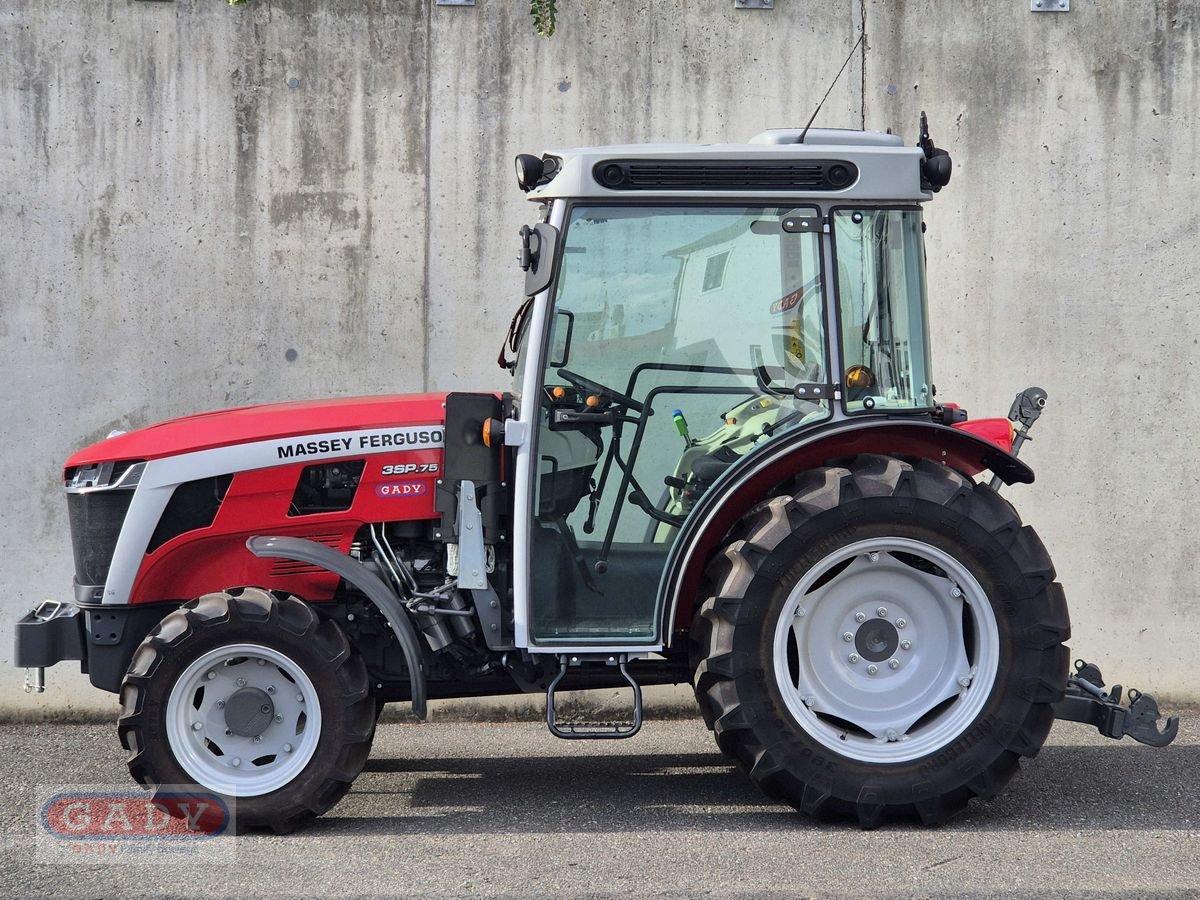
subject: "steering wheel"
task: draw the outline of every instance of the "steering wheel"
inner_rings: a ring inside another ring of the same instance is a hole
[[[556,373],[582,392],[587,393],[606,396],[621,406],[631,409],[639,413],[644,412],[644,407],[642,403],[631,397],[571,371],[565,368],[559,368]]]

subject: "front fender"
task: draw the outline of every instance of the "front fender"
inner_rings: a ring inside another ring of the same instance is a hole
[[[415,629],[398,597],[380,578],[356,560],[327,546],[306,539],[281,536],[256,536],[246,540],[247,549],[257,557],[288,559],[312,564],[332,572],[362,591],[381,611],[398,640],[409,672],[413,713],[421,720],[426,719],[427,691],[422,652]]]
[[[920,457],[945,464],[970,476],[989,469],[1007,484],[1034,482],[1033,469],[997,445],[970,432],[926,420],[871,418],[830,423],[780,436],[736,463],[709,489],[688,516],[670,552],[659,588],[665,603],[659,632],[668,647],[676,630],[689,628],[693,610],[692,603],[681,603],[681,598],[695,596],[707,558],[721,545],[730,528],[750,506],[768,497],[774,487],[805,470],[826,464],[829,460],[869,453]]]

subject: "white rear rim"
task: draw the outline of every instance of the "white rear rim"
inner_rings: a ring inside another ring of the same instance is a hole
[[[285,786],[301,773],[316,752],[321,730],[321,709],[315,686],[298,664],[280,652],[258,644],[230,644],[205,653],[188,666],[172,688],[166,706],[166,728],[169,745],[181,767],[198,784],[228,796],[241,797],[261,796]]]
[[[999,658],[999,631],[992,606],[976,578],[950,554],[925,542],[886,536],[854,543],[824,558],[809,570],[789,595],[777,625],[773,646],[775,677],[789,711],[808,734],[838,754],[864,762],[899,763],[917,759],[945,747],[969,727],[982,711],[996,678]]]

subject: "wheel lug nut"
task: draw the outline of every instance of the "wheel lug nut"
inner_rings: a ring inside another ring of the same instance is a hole
[[[274,721],[277,723],[282,723],[284,717],[280,714],[278,714],[274,717]]]
[[[899,740],[899,736],[896,731],[892,729],[888,729],[886,733],[886,737],[889,742],[895,742]]]
[[[806,707],[812,708],[816,702],[816,698],[812,695],[808,695],[803,698],[803,702]]]
[[[232,736],[232,731],[228,729],[225,730],[225,735],[228,736]]]
[[[285,743],[282,748],[285,753],[291,753],[293,748],[291,744],[287,744]]]
[[[958,686],[965,688],[969,687],[971,683],[971,676],[965,675],[961,676],[957,679]]]
[[[848,657],[848,661],[852,664],[857,664],[860,660],[860,656],[856,653],[851,653]]]
[[[239,687],[244,687],[246,684],[246,680],[243,678],[238,678],[235,683]]]
[[[883,618],[887,617],[887,608],[882,606],[877,608],[876,613],[877,616]]]
[[[868,554],[869,561],[873,563],[878,562],[879,558],[879,551],[873,551]]]
[[[900,644],[901,649],[907,651],[911,650],[912,645],[910,640],[903,640]]]
[[[264,666],[266,663],[265,659],[259,658],[256,663],[260,666]]]
[[[852,642],[854,638],[853,632],[848,631],[843,633],[842,637],[845,642]]]
[[[240,766],[241,762],[240,758],[235,757],[230,760],[232,766],[236,767]]]
[[[305,702],[302,694],[297,694],[296,697],[297,702],[301,703]]]
[[[893,658],[889,660],[888,664],[890,669],[895,670],[900,667],[900,663],[898,659]]]
[[[217,708],[224,708],[226,704],[226,700],[218,700],[215,704]]]
[[[268,685],[267,691],[269,694],[273,694],[276,692],[276,688],[274,685],[270,685],[269,687]]]
[[[961,598],[963,594],[962,590],[957,586],[953,586],[950,591],[950,596],[953,598]]]
[[[806,616],[806,609],[803,607],[797,607],[793,616],[797,618],[802,618]]]
[[[203,726],[201,722],[195,722],[192,726],[193,730],[198,732],[202,730]]]
[[[907,624],[907,620],[903,618],[898,618],[895,623],[897,628],[904,628]]]
[[[210,680],[215,679],[216,675],[215,671],[210,671],[206,674],[206,678]]]
[[[871,664],[867,666],[867,670],[868,674],[872,676],[878,673],[878,668],[876,664]]]
[[[253,738],[253,742],[257,744],[262,742],[261,741],[261,736],[256,736]]]
[[[855,614],[855,620],[860,623],[864,622],[866,618],[866,614],[859,612]]]

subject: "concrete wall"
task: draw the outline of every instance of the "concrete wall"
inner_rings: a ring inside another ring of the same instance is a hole
[[[1077,648],[1141,687],[1197,697],[1186,649],[1199,639],[1189,539],[1200,483],[1189,462],[1197,353],[1197,69],[1200,13],[1194,3],[1075,1],[1069,14],[1032,14],[1023,0],[964,7],[952,0],[778,0],[774,11],[735,11],[730,0],[644,4],[610,0],[562,0],[558,35],[547,42],[533,35],[525,3],[481,0],[475,8],[434,7],[432,0],[258,0],[234,9],[214,0],[5,1],[0,12],[0,360],[6,425],[3,457],[13,497],[0,507],[0,676],[11,659],[11,622],[35,601],[68,595],[72,565],[57,467],[69,452],[108,433],[199,409],[316,395],[502,386],[493,353],[520,295],[513,240],[531,212],[512,182],[511,156],[553,145],[658,140],[741,140],[767,126],[802,124],[865,24],[868,39],[825,104],[821,124],[896,130],[912,140],[921,107],[958,165],[953,183],[928,209],[931,298],[939,392],[979,414],[1003,414],[1017,389],[1036,382],[1050,390],[1052,404],[1027,451],[1040,482],[1010,495],[1048,543],[1073,606]],[[112,707],[112,701],[60,666],[42,699],[25,698],[14,671],[0,679],[0,707]]]

